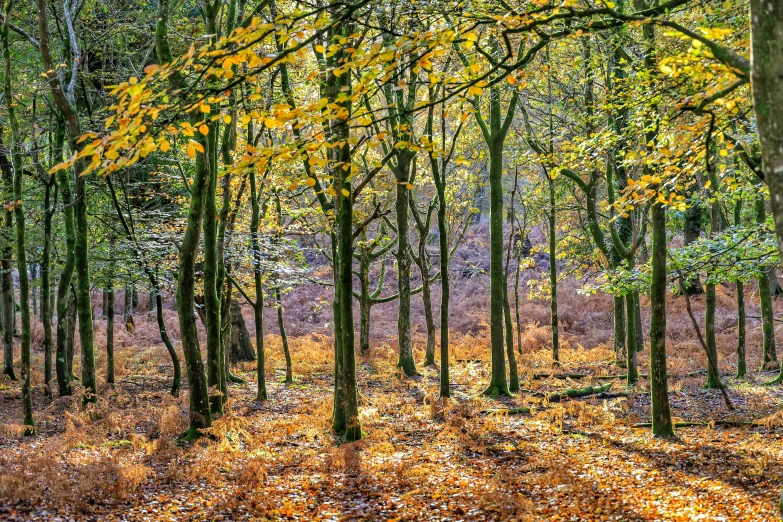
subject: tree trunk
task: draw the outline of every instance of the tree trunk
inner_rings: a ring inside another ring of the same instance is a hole
[[[344,422],[344,437],[349,443],[358,440],[363,436],[359,419],[354,343],[355,339],[352,301],[353,274],[352,270],[353,250],[353,203],[350,179],[351,172],[340,166],[352,164],[352,152],[350,142],[350,129],[351,99],[341,100],[340,93],[351,90],[352,71],[350,69],[337,77],[332,70],[327,73],[326,84],[327,98],[333,103],[337,104],[346,116],[329,120],[332,164],[336,193],[334,199],[336,214],[335,224],[337,244],[335,260],[336,283],[335,290],[335,306],[337,313],[335,321],[335,336],[340,336],[341,365],[336,368],[340,371],[339,384],[342,389],[342,397],[335,397],[336,409],[342,409],[339,415],[335,415],[335,423]],[[350,37],[354,31],[352,23],[339,23],[330,32],[330,37]],[[348,58],[343,47],[331,56],[330,65],[335,65]],[[400,339],[401,362],[408,364],[405,360],[409,352],[407,347],[402,344],[404,340]],[[398,263],[404,263],[409,254],[405,249],[402,255],[398,256]],[[403,207],[407,216],[407,198],[403,198],[397,208]],[[398,246],[407,248],[407,239],[399,239]],[[400,317],[405,320],[402,308],[404,299],[401,294]],[[333,10],[338,17],[342,15],[341,8],[336,6]],[[407,218],[405,230],[397,230],[400,236],[407,232]],[[397,327],[404,329],[404,322]]]
[[[3,333],[4,353],[4,373],[12,380],[17,380],[13,367],[14,351],[13,335],[15,328],[15,313],[13,279],[12,273],[13,269],[13,239],[14,235],[13,210],[10,199],[12,195],[13,175],[12,167],[9,163],[3,170],[4,183],[10,200],[6,202],[4,237],[5,247],[3,251],[1,264],[2,268]]]
[[[68,333],[71,329],[68,324],[69,312],[69,293],[74,267],[75,225],[74,227],[71,185],[65,170],[60,170],[57,175],[59,190],[62,195],[66,242],[66,256],[58,284],[56,305],[58,321],[56,331],[55,365],[58,384],[58,392],[60,396],[71,395],[71,374],[72,344],[68,342]],[[57,133],[64,133],[64,127],[62,122],[58,122]]]
[[[366,248],[362,247],[359,256],[359,275],[360,291],[359,295],[360,315],[360,354],[365,355],[370,351],[370,314],[372,305],[370,296],[369,285],[369,275],[370,255]]]
[[[559,328],[557,300],[557,276],[556,253],[556,223],[554,181],[549,177],[550,206],[548,215],[549,227],[549,269],[550,291],[551,315],[552,345],[552,356],[554,361],[559,362]]]
[[[44,331],[44,388],[47,396],[52,396],[53,360],[53,346],[51,297],[51,267],[52,221],[54,210],[52,199],[52,191],[56,186],[53,174],[46,183],[44,199],[44,231],[41,274],[41,319]]]
[[[257,357],[257,400],[268,400],[268,394],[266,386],[265,371],[264,333],[263,312],[263,294],[262,261],[259,236],[260,216],[259,200],[260,196],[257,186],[255,169],[251,169],[249,176],[251,195],[251,245],[253,253],[254,284],[256,294],[255,303],[253,303],[255,328],[255,334]]]
[[[449,318],[450,278],[448,269],[449,257],[448,232],[446,218],[445,171],[440,172],[441,180],[437,183],[438,205],[437,221],[438,219],[441,282],[442,288],[440,312],[440,393],[440,397],[450,397],[449,364]]]
[[[627,336],[626,341],[627,382],[629,386],[635,385],[638,380],[637,355],[638,350],[637,345],[638,338],[636,334],[637,322],[635,317],[637,310],[634,303],[634,296],[632,292],[625,295],[626,303],[626,309],[627,325],[626,332]]]
[[[652,431],[654,436],[667,437],[674,435],[668,393],[666,350],[666,288],[667,284],[666,263],[666,219],[664,206],[657,202],[652,205],[652,230],[653,234],[652,257],[652,279],[650,292],[651,306],[650,347],[650,377],[652,424]]]
[[[703,208],[697,200],[692,205],[686,209],[684,217],[683,241],[684,247],[698,240],[701,234]],[[685,284],[685,291],[689,295],[696,295],[703,294],[704,290],[699,279],[698,274],[686,279]]]
[[[514,392],[518,392],[520,388],[516,358],[514,350],[514,343],[513,326],[507,290],[503,296],[503,308],[504,316],[505,336],[506,354],[508,358],[509,368],[509,391]],[[507,288],[507,279],[503,285]]]
[[[761,366],[761,370],[764,371],[770,363],[776,360],[776,347],[774,325],[774,313],[773,309],[768,270],[762,270],[757,277],[762,324],[763,338],[763,348]],[[755,199],[756,221],[759,224],[763,224],[766,220],[765,198],[762,196]]]
[[[222,392],[225,375],[223,365],[223,357],[220,349],[221,343],[221,328],[220,305],[217,284],[219,261],[217,255],[217,208],[216,203],[217,171],[213,164],[214,146],[213,134],[217,132],[216,125],[212,124],[209,133],[203,140],[205,147],[205,154],[206,186],[203,228],[204,232],[203,255],[204,259],[203,286],[205,308],[207,341],[207,371],[208,385],[210,389],[210,406],[213,414],[222,414],[224,398]]]
[[[279,330],[286,363],[286,372],[285,383],[293,383],[292,367],[292,363],[287,334],[285,328],[282,301],[280,287],[275,287],[275,297],[277,308],[277,317]]]
[[[134,313],[132,297],[132,291],[130,286],[126,284],[124,291],[124,317],[123,317],[126,330],[132,333],[135,333],[135,328]]]
[[[626,315],[625,304],[623,296],[614,295],[613,318],[614,344],[615,357],[617,361],[619,361],[625,358],[626,346]]]
[[[424,247],[421,247],[420,258],[422,262],[421,272],[422,276],[422,299],[425,315],[425,323],[427,331],[427,338],[425,354],[425,366],[432,365],[435,363],[435,328],[434,317],[432,308],[431,285],[428,268],[429,263],[425,256]]]
[[[67,308],[65,325],[67,330],[65,339],[66,349],[66,369],[68,376],[68,382],[79,380],[73,371],[73,362],[75,350],[75,340],[76,326],[78,321],[77,308],[77,303],[74,285],[71,284],[67,300]]]
[[[503,294],[505,290],[503,268],[504,242],[503,229],[503,188],[502,184],[503,140],[498,131],[492,135],[489,144],[490,227],[490,332],[491,354],[491,378],[488,386],[483,393],[490,396],[510,395],[506,375],[504,347],[503,312]],[[500,90],[493,87],[490,91],[490,124],[499,131],[501,114],[500,105]]]
[[[746,315],[745,308],[744,285],[742,281],[737,281],[736,285],[737,295],[738,323],[738,335],[737,354],[738,358],[737,369],[737,379],[743,379],[746,373]],[[742,225],[741,217],[741,213],[743,202],[740,198],[735,204],[734,213],[734,223],[736,227]]]
[[[232,300],[230,304],[231,337],[229,353],[229,360],[234,363],[243,361],[247,362],[256,360],[256,354],[250,340],[250,335],[243,317],[241,304],[237,300]]]
[[[203,152],[196,157],[186,229],[180,246],[176,301],[180,327],[180,333],[190,390],[190,426],[184,438],[193,439],[200,435],[198,430],[211,427],[211,414],[209,404],[209,394],[194,313],[195,299],[195,259],[198,248],[205,203],[205,194],[209,180],[208,159]],[[169,63],[173,61],[168,39],[169,0],[159,0],[156,28],[156,50],[159,63]],[[180,88],[184,80],[180,75],[172,75],[169,79],[169,87],[173,90]]]
[[[106,342],[107,358],[107,384],[115,384],[114,351],[114,287],[110,282],[105,293],[107,302],[106,311],[106,322],[107,320],[106,332],[107,344]]]
[[[407,376],[413,376],[418,374],[413,356],[411,326],[411,288],[410,283],[411,261],[409,235],[409,215],[407,186],[409,170],[407,163],[406,165],[399,165],[395,172],[397,180],[396,191],[396,220],[398,236],[397,250],[395,254],[397,261],[397,272],[399,300],[398,315],[398,334],[399,356],[397,367],[401,368]]]
[[[31,383],[31,324],[30,285],[26,255],[25,215],[22,196],[23,177],[24,173],[20,133],[11,86],[12,78],[12,69],[8,21],[12,4],[8,4],[5,13],[5,22],[0,30],[3,43],[3,54],[5,65],[4,93],[11,130],[10,152],[13,175],[13,207],[16,229],[16,257],[19,280],[19,296],[21,311],[21,359],[22,399],[25,435],[34,435],[36,430],[33,415],[33,407]]]

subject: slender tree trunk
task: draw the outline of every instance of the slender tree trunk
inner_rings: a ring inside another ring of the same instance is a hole
[[[19,296],[21,311],[21,383],[25,435],[34,435],[36,431],[33,412],[31,366],[31,330],[30,285],[26,255],[25,215],[22,196],[23,177],[24,173],[19,125],[13,101],[12,82],[12,66],[9,39],[9,29],[8,25],[13,1],[8,2],[5,12],[5,21],[0,32],[2,36],[5,67],[4,91],[11,132],[11,164],[13,171],[13,207],[16,229],[16,257],[19,280]]]
[[[343,354],[343,363],[342,368],[343,374],[344,412],[346,425],[345,432],[345,438],[349,442],[361,439],[362,433],[358,415],[358,402],[355,367],[354,327],[352,303],[352,288],[353,230],[351,189],[349,182],[343,179],[341,185],[341,190],[346,190],[350,195],[346,197],[338,193],[337,197],[341,199],[338,206],[338,261],[339,285],[337,289],[341,337],[341,343]],[[350,162],[350,146],[346,143],[341,147],[340,155]],[[345,131],[346,139],[348,133],[346,127]]]
[[[619,361],[625,358],[626,346],[626,319],[625,302],[623,296],[614,295],[613,317],[614,347],[616,360]]]
[[[88,244],[89,228],[87,216],[87,201],[86,178],[78,174],[75,184],[74,216],[76,223],[76,242],[74,251],[75,259],[75,269],[77,277],[77,307],[79,319],[79,328],[82,362],[82,383],[85,391],[82,401],[84,403],[97,401],[97,388],[94,352],[94,331],[93,326]]]
[[[133,316],[134,316],[132,301],[132,291],[130,286],[126,284],[124,290],[124,302],[123,315],[124,323],[126,326],[126,330],[130,331],[134,322]]]
[[[636,333],[636,348],[637,352],[642,352],[644,349],[644,331],[642,321],[640,298],[639,292],[634,292],[634,301],[635,313],[634,318],[636,322],[635,335]]]
[[[701,234],[703,207],[696,199],[693,203],[685,212],[684,219],[683,242],[686,246],[698,240]],[[685,284],[685,291],[690,295],[704,294],[704,289],[701,284],[697,275],[686,279]]]
[[[360,315],[360,354],[365,355],[370,351],[370,324],[371,300],[369,288],[369,275],[370,255],[366,248],[362,247],[359,256],[359,275],[360,291],[359,295]]]
[[[744,285],[742,281],[737,281],[736,285],[737,293],[738,325],[738,335],[737,354],[738,358],[737,369],[737,379],[743,379],[746,373],[746,315],[745,308]],[[734,223],[736,227],[742,225],[741,214],[743,202],[740,198],[735,204],[734,213]]]
[[[440,313],[440,397],[450,397],[449,366],[449,320],[450,278],[448,269],[449,263],[449,255],[448,232],[446,218],[445,172],[440,172],[441,179],[437,186],[438,201],[437,222],[438,220],[441,282],[442,287]]]
[[[637,324],[635,316],[637,310],[634,304],[634,297],[632,292],[625,295],[626,305],[627,326],[626,333],[627,334],[626,343],[627,382],[629,386],[635,385],[638,380],[637,358],[636,353],[639,351],[637,347],[637,337],[636,332]]]
[[[666,223],[665,208],[658,202],[652,204],[652,229],[653,235],[652,258],[652,278],[650,294],[651,304],[650,349],[650,377],[652,420],[652,431],[654,436],[663,437],[673,436],[674,432],[668,395],[667,366],[666,361],[666,276]]]
[[[517,364],[514,349],[514,343],[513,326],[507,290],[503,296],[503,308],[504,316],[505,336],[506,354],[508,358],[509,368],[509,392],[518,392],[520,388]],[[507,289],[507,281],[503,284]]]
[[[191,187],[191,197],[186,228],[179,251],[179,265],[177,285],[177,309],[179,318],[181,339],[190,389],[190,426],[184,438],[193,439],[199,436],[198,430],[211,426],[211,414],[209,402],[209,394],[200,347],[194,310],[195,302],[195,259],[198,248],[205,203],[205,195],[209,181],[209,159],[202,153],[196,157],[194,178]],[[170,63],[173,59],[168,40],[169,0],[159,0],[156,30],[156,50],[159,63]],[[180,75],[174,75],[169,78],[169,87],[173,90],[180,88],[184,81]]]
[[[259,200],[260,196],[257,186],[255,169],[252,169],[249,175],[251,196],[251,245],[253,252],[254,283],[256,295],[255,304],[253,302],[257,359],[257,400],[263,401],[268,399],[265,376],[264,324],[263,319],[263,294],[262,261],[259,236],[260,214]]]
[[[15,329],[15,313],[13,279],[12,273],[13,269],[13,239],[14,235],[13,210],[11,203],[13,187],[13,167],[9,164],[3,170],[4,182],[8,199],[6,203],[4,236],[4,245],[2,256],[2,293],[4,360],[4,373],[12,380],[17,380],[13,366],[14,350],[13,334]]]
[[[292,363],[287,334],[285,329],[283,309],[280,287],[275,287],[275,297],[277,308],[277,314],[278,326],[281,338],[282,345],[286,362],[286,372],[285,383],[293,383]]]
[[[435,362],[435,326],[432,306],[431,285],[428,268],[429,264],[423,247],[421,247],[420,258],[422,262],[421,270],[422,278],[422,299],[425,316],[425,323],[427,331],[427,338],[425,354],[425,366],[433,365]]]
[[[114,350],[114,314],[115,310],[114,303],[114,288],[111,282],[107,285],[106,294],[107,299],[106,316],[107,325],[106,329],[107,345],[106,343],[107,355],[107,384],[115,384]]]
[[[761,364],[761,371],[765,370],[770,363],[776,359],[775,335],[774,326],[774,314],[768,274],[768,270],[762,270],[757,277],[762,324],[763,338],[763,348]],[[765,198],[762,196],[755,199],[756,221],[759,224],[763,224],[766,220]]]
[[[705,388],[717,388],[722,387],[718,366],[718,355],[715,331],[716,289],[714,283],[707,283],[705,292],[706,294],[705,335],[708,354],[709,358],[716,363],[715,365],[708,363],[708,367],[707,380],[705,384]],[[711,229],[710,233],[713,237],[721,231],[720,223],[721,219],[720,212],[720,204],[717,200],[712,203],[711,212]],[[710,168],[710,177],[712,184],[712,189],[718,191],[718,182],[717,177],[714,172]],[[707,153],[709,155],[710,146],[708,140]]]
[[[217,241],[217,212],[216,199],[217,173],[212,164],[213,146],[213,139],[208,135],[204,141],[206,153],[205,158],[207,180],[206,185],[204,219],[204,264],[203,280],[207,337],[207,372],[211,410],[213,414],[223,414],[223,407],[222,382],[224,378],[223,357],[220,349],[221,341],[221,327],[220,304],[217,285],[218,272]],[[210,134],[216,131],[216,125],[211,125]]]
[[[554,361],[559,362],[559,322],[557,300],[557,276],[556,253],[556,219],[554,181],[548,176],[550,197],[550,206],[548,214],[549,228],[549,266],[550,292],[551,314],[552,346],[552,356]]]
[[[521,257],[518,253],[516,261],[514,290],[515,310],[515,319],[517,334],[517,349],[518,353],[522,354],[522,329],[520,313],[520,299],[519,288],[521,269]]]
[[[156,318],[162,342],[166,348],[172,361],[173,369],[173,379],[170,394],[178,398],[181,385],[181,367],[178,355],[169,337],[164,319],[163,310],[163,297],[157,279],[150,270],[148,274],[153,290],[155,301]]]
[[[56,188],[55,179],[53,174],[45,185],[44,206],[45,210],[44,221],[44,232],[41,274],[41,319],[44,331],[44,388],[47,396],[51,396],[53,392],[52,388],[53,368],[53,348],[51,296],[51,268],[52,220],[54,211],[52,191]]]
[[[413,376],[418,374],[413,356],[411,326],[411,288],[410,283],[411,261],[409,235],[409,213],[407,188],[409,168],[407,164],[398,167],[395,172],[397,178],[396,193],[396,216],[398,236],[397,251],[396,250],[399,300],[397,334],[398,332],[399,356],[397,366],[402,369],[407,376]]]
[[[75,340],[76,326],[78,321],[77,308],[77,302],[75,293],[75,285],[72,283],[69,289],[67,300],[67,308],[65,324],[66,330],[65,344],[66,354],[66,369],[68,376],[68,381],[72,382],[80,379],[73,373],[73,364],[75,349]]]

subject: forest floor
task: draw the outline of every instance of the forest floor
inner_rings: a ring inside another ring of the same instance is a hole
[[[703,376],[686,375],[698,366],[699,354],[677,353],[690,367],[675,362],[670,385],[673,414],[680,421],[758,421],[754,426],[710,425],[678,429],[675,440],[654,439],[647,428],[635,428],[634,423],[649,421],[648,380],[628,391],[623,380],[536,378],[536,373],[586,373],[596,377],[621,373],[609,348],[564,347],[560,366],[554,367],[547,350],[527,351],[519,356],[523,391],[512,398],[493,400],[480,395],[489,378],[486,336],[462,336],[453,343],[452,400],[439,401],[437,367],[419,368],[421,377],[403,378],[396,369],[392,345],[382,345],[358,362],[361,420],[366,439],[345,445],[330,433],[332,369],[329,339],[305,335],[292,340],[295,380],[286,385],[278,337],[269,335],[269,402],[256,402],[254,363],[245,363],[233,369],[248,382],[231,386],[226,415],[215,422],[211,438],[184,445],[177,438],[187,424],[187,389],[176,399],[169,396],[170,369],[162,347],[121,348],[117,356],[118,382],[114,390],[102,385],[98,404],[80,412],[77,396],[49,400],[36,393],[38,436],[20,436],[21,404],[19,383],[2,381],[0,388],[0,519],[7,520],[578,520],[775,520],[783,472],[783,388],[759,386],[773,374],[751,373],[745,382],[724,375],[735,411],[728,411],[718,390],[702,390]],[[614,383],[608,395],[555,402],[538,395],[607,381]],[[502,409],[529,406],[531,413],[507,414]]]

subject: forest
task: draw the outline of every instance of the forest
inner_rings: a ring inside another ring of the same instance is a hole
[[[783,358],[776,349],[783,321],[783,287],[779,281],[783,240],[783,2],[777,0],[202,0],[0,0],[0,333],[4,352],[0,388],[0,520],[82,520],[779,520],[783,515]]]

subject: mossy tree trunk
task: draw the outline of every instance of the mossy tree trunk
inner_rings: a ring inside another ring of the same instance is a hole
[[[264,328],[263,315],[263,281],[262,254],[260,244],[260,221],[261,217],[260,202],[261,194],[257,182],[255,169],[251,169],[249,176],[251,196],[251,242],[253,262],[254,282],[256,297],[252,304],[254,312],[255,332],[257,359],[257,400],[263,401],[268,400],[268,393],[266,385],[265,372]]]
[[[199,436],[198,430],[210,427],[212,420],[209,401],[209,394],[200,347],[194,310],[195,302],[195,259],[198,248],[205,203],[205,195],[209,181],[209,160],[203,152],[196,156],[194,177],[191,187],[191,198],[188,210],[186,229],[180,246],[177,285],[177,309],[179,318],[181,339],[190,389],[190,421],[186,438],[192,439]],[[168,40],[169,0],[159,0],[156,30],[156,50],[159,63],[170,63],[173,59]],[[169,78],[169,90],[176,90],[183,85],[184,79],[177,73]]]
[[[282,295],[279,286],[275,286],[275,296],[277,312],[277,317],[279,333],[280,333],[282,346],[286,363],[286,370],[285,383],[293,383],[292,361],[289,346],[288,338],[285,327],[284,318],[284,311],[282,301]]]
[[[761,270],[757,277],[760,308],[762,323],[763,340],[761,366],[762,371],[766,369],[769,364],[777,359],[776,354],[774,323],[774,313],[772,303],[772,295],[770,289],[768,270]],[[766,220],[765,198],[761,196],[756,198],[755,202],[756,220],[757,224],[763,224]]]
[[[106,382],[111,385],[115,383],[114,350],[114,318],[115,306],[114,285],[110,275],[105,289],[106,303],[106,343],[107,365],[107,373]],[[110,238],[110,249],[113,250],[115,239],[113,235]]]
[[[666,352],[666,288],[667,284],[666,261],[667,250],[666,239],[666,222],[665,207],[656,201],[652,206],[652,232],[653,238],[651,268],[652,272],[652,279],[650,292],[651,306],[650,347],[650,376],[652,431],[654,436],[669,437],[674,435],[668,392]]]
[[[97,401],[97,384],[95,376],[94,341],[88,247],[89,229],[87,213],[87,197],[86,178],[83,174],[86,161],[82,158],[75,161],[73,170],[75,185],[73,208],[73,217],[75,224],[74,262],[77,281],[77,302],[82,360],[82,382],[84,389],[83,403]],[[64,84],[55,72],[57,68],[51,55],[47,4],[47,0],[36,0],[39,35],[39,49],[45,71],[46,69],[53,103],[65,121],[69,146],[75,154],[81,147],[80,140],[82,133],[79,117],[74,107],[74,91],[77,79],[74,74],[67,77],[68,83]],[[75,5],[67,5],[65,16],[65,32],[68,40],[69,58],[76,63],[81,59],[78,44],[74,39],[76,34],[74,25],[80,9]]]
[[[716,291],[715,282],[706,282],[705,287],[706,300],[705,321],[705,337],[708,355],[707,379],[705,384],[705,388],[717,388],[722,387],[718,364],[719,358],[717,348],[715,329]],[[715,236],[721,232],[721,207],[717,197],[719,186],[719,180],[711,156],[711,152],[714,148],[712,141],[712,134],[714,126],[714,118],[711,118],[706,136],[705,151],[706,156],[705,163],[715,200],[712,204],[710,210],[711,223],[710,228],[710,235]]]
[[[9,0],[5,9],[3,26],[0,30],[2,39],[4,63],[4,92],[8,118],[11,129],[10,151],[13,174],[13,206],[16,231],[16,257],[19,282],[19,298],[21,310],[21,381],[24,431],[24,435],[34,435],[36,431],[33,413],[31,363],[31,328],[30,285],[26,255],[26,247],[25,212],[22,191],[24,170],[20,130],[13,101],[12,80],[13,76],[9,38],[9,22],[14,1]]]
[[[559,322],[557,300],[557,274],[556,251],[556,208],[554,180],[548,175],[549,195],[549,208],[547,213],[549,228],[549,266],[550,300],[551,310],[550,319],[552,334],[552,357],[554,361],[559,362],[559,350],[560,346],[559,339]]]
[[[52,237],[52,221],[56,203],[56,181],[54,175],[51,175],[45,184],[44,205],[45,212],[44,219],[44,238],[41,262],[41,320],[43,324],[44,332],[44,388],[47,396],[52,396],[53,362],[53,341],[51,295],[51,259]]]
[[[414,220],[418,237],[416,252],[411,254],[413,259],[419,270],[422,280],[422,285],[421,289],[427,335],[424,366],[429,366],[435,364],[435,350],[436,338],[434,316],[432,307],[431,284],[430,270],[431,266],[430,259],[426,247],[430,235],[432,215],[436,205],[436,201],[431,202],[425,213],[420,211],[416,203],[416,194],[412,189],[409,193],[409,204]]]
[[[746,373],[746,316],[745,305],[744,286],[743,282],[738,280],[736,284],[737,298],[738,327],[737,336],[737,355],[738,359],[737,366],[737,379],[743,379]],[[741,198],[736,201],[734,209],[734,226],[742,226],[741,214],[743,203]]]
[[[13,335],[15,327],[15,312],[13,278],[12,274],[13,268],[13,261],[14,231],[12,198],[13,194],[13,167],[8,158],[4,155],[0,159],[3,168],[2,172],[4,187],[6,195],[4,221],[2,259],[0,263],[2,267],[2,277],[0,285],[0,296],[2,300],[4,361],[3,373],[13,380],[17,380],[13,365],[14,359],[14,348]]]
[[[449,352],[449,318],[450,290],[449,261],[451,253],[449,249],[449,233],[447,219],[447,207],[448,203],[446,193],[447,171],[448,163],[454,151],[454,146],[462,128],[461,125],[453,135],[449,155],[438,154],[435,150],[429,150],[428,154],[433,181],[436,189],[437,199],[437,223],[439,247],[439,263],[441,282],[440,327],[440,352],[439,397],[444,398],[450,397]],[[425,132],[432,144],[434,140],[435,130],[435,105],[428,107]],[[440,110],[441,138],[445,150],[447,142],[446,108],[441,105]],[[430,99],[436,98],[441,86],[430,87],[429,94]]]

